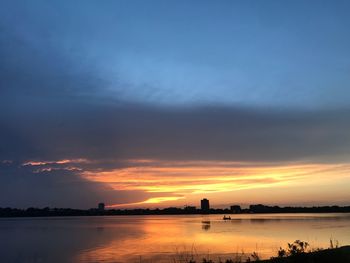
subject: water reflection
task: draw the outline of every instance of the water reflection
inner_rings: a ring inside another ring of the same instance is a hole
[[[210,229],[211,225],[209,224],[211,224],[210,220],[205,220],[207,221],[202,221],[202,229],[206,231],[208,231]]]
[[[0,245],[3,262],[130,262],[151,260],[155,262],[169,262],[170,258],[180,253],[191,253],[195,250],[198,255],[209,253],[213,259],[219,256],[223,259],[232,256],[236,253],[257,251],[260,255],[267,257],[276,253],[279,247],[297,239],[305,240],[315,247],[327,247],[331,237],[339,241],[341,245],[350,244],[350,216],[346,214],[288,215],[233,215],[230,221],[223,221],[221,215],[150,216],[90,217],[74,218],[44,218],[0,219]]]

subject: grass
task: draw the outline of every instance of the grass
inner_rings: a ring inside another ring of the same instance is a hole
[[[296,262],[305,263],[345,263],[350,262],[350,246],[345,246],[338,248],[334,248],[322,249],[317,251],[300,253],[292,256],[284,257],[278,258],[280,257],[273,258],[269,260],[264,260],[259,262],[272,263],[292,263]]]
[[[322,248],[310,249],[310,245],[306,242],[298,240],[291,243],[288,243],[286,248],[280,248],[276,256],[269,259],[261,260],[258,253],[254,252],[250,255],[248,255],[243,252],[239,253],[233,258],[223,260],[219,259],[215,261],[211,259],[209,254],[205,257],[198,255],[193,245],[191,251],[183,252],[177,251],[170,261],[173,263],[236,263],[251,262],[274,263],[345,263],[350,262],[350,246],[339,247],[338,242],[331,239],[330,244],[328,248]]]

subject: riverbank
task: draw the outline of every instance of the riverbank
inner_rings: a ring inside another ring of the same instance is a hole
[[[270,260],[262,260],[258,262],[271,263],[290,263],[294,262],[303,263],[343,263],[350,262],[350,246],[342,246],[344,247],[330,249],[326,249],[312,252],[304,253],[299,254],[287,257],[268,259]]]
[[[296,239],[293,243],[288,243],[286,248],[280,248],[276,254],[269,259],[261,259],[258,253],[254,252],[249,255],[245,253],[237,254],[235,257],[223,259],[219,257],[214,258],[212,257],[202,257],[201,259],[199,255],[189,254],[180,254],[180,256],[171,262],[178,263],[235,263],[252,262],[275,263],[343,263],[350,262],[350,245],[338,247],[338,242],[330,238],[330,245],[327,249],[322,248],[310,249],[310,243]]]
[[[4,208],[0,208],[0,217],[46,217],[69,216],[90,216],[135,215],[205,215],[214,214],[227,215],[250,214],[288,214],[311,213],[350,213],[350,206],[331,206],[309,207],[284,207],[260,205],[250,205],[250,207],[246,209],[241,209],[240,206],[235,206],[231,209],[216,209],[212,208],[208,210],[197,209],[196,207],[188,206],[184,208],[172,207],[157,209],[116,209],[92,208],[87,210],[67,208],[52,208],[48,207],[42,208],[35,208],[33,207],[25,209],[11,208],[10,207]]]
[[[177,263],[183,262],[188,263],[245,263],[257,262],[266,263],[346,263],[350,262],[350,246],[341,246],[343,247],[336,248],[318,249],[315,251],[302,252],[298,252],[294,254],[286,254],[282,255],[280,254],[270,258],[262,260],[257,253],[253,253],[252,255],[240,254],[233,258],[225,259],[226,260],[219,259],[215,260],[211,258],[206,258],[198,259],[198,257],[192,257],[185,259],[182,257],[170,261]]]

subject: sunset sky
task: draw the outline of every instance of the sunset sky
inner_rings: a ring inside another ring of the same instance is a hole
[[[278,1],[174,1],[121,1],[4,1],[0,3],[0,207],[57,207],[90,208],[102,202],[111,207],[120,208],[198,205],[201,198],[210,198],[211,205],[219,207],[234,204],[248,205],[254,203],[286,205],[350,205],[350,1]]]

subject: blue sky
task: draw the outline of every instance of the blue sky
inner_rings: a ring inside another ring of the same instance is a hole
[[[258,106],[297,108],[332,108],[347,107],[350,96],[348,87],[350,82],[349,72],[350,20],[347,11],[350,4],[346,1],[263,1],[144,1],[105,1],[101,3],[89,1],[71,3],[67,1],[52,2],[40,1],[4,2],[1,13],[3,26],[48,60],[53,51],[68,60],[68,64],[78,70],[89,71],[105,83],[95,90],[99,95],[111,96],[120,101],[166,105],[193,105]]]
[[[345,1],[192,1],[1,1],[0,22],[0,206],[61,206],[90,207],[101,201],[114,205],[148,205],[164,201],[166,205],[193,204],[205,194],[215,203],[222,204],[233,199],[248,202],[303,204],[348,204],[350,141],[350,48],[350,3]]]

